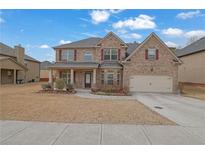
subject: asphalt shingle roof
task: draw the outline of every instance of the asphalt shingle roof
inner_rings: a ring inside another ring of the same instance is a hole
[[[15,51],[14,48],[12,48],[6,45],[1,42],[0,43],[0,54],[7,56],[16,57]],[[24,57],[25,60],[29,60],[37,62],[39,62],[39,61],[33,58],[32,57],[25,54]]]
[[[69,43],[53,47],[56,48],[60,49],[67,48],[82,48],[91,47],[95,47],[97,44],[102,38],[95,37],[92,37],[85,39]]]
[[[122,68],[122,65],[117,62],[105,62],[107,61],[103,62],[104,63],[100,64],[100,68]]]
[[[69,68],[67,67],[72,68],[98,68],[99,64],[100,63],[94,62],[69,62],[65,63],[56,63],[48,67],[51,68]]]
[[[205,50],[205,37],[202,38],[197,41],[196,41],[189,45],[181,49],[176,50],[176,53],[178,57],[180,57],[192,54]]]

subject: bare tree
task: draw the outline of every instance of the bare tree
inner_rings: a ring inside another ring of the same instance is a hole
[[[195,42],[201,38],[200,36],[193,36],[188,39],[186,44],[189,45],[193,43],[194,42]]]

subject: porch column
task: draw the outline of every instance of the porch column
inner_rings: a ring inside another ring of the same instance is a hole
[[[53,70],[51,68],[49,71],[49,83],[52,83],[53,81]]]
[[[70,79],[72,85],[73,83],[74,85],[74,71],[75,70],[71,69],[71,81]]]
[[[93,84],[96,84],[96,69],[93,69]]]
[[[12,70],[14,71],[14,84],[16,84],[16,69]]]
[[[1,67],[0,69],[0,86],[1,84]]]

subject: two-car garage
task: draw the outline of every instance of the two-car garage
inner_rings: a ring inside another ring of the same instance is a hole
[[[173,81],[172,77],[166,76],[147,75],[146,75],[133,75],[135,76],[130,76],[130,81],[129,88],[131,92],[160,92],[171,93],[173,90]]]

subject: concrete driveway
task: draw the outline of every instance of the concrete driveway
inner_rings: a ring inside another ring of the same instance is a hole
[[[150,108],[173,121],[182,126],[197,127],[205,127],[205,101],[200,100],[192,98],[180,96],[181,95],[168,94],[164,94],[144,93],[138,93],[133,96],[142,103]],[[162,107],[162,109],[155,108],[157,107],[155,106]]]

